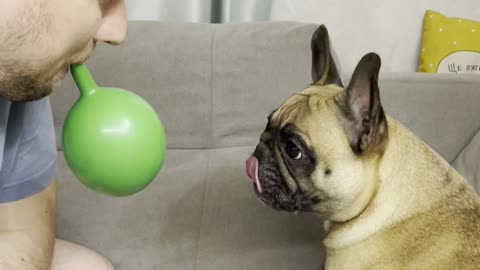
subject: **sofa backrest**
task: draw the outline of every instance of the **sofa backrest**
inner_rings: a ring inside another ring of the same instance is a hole
[[[216,148],[255,145],[265,125],[267,115],[289,96],[310,84],[311,80],[311,64],[310,41],[311,35],[318,25],[288,22],[247,23],[218,25],[204,24],[148,22],[130,22],[127,40],[123,45],[115,47],[99,44],[95,56],[86,63],[99,85],[129,89],[148,100],[161,117],[166,129],[169,148]],[[451,163],[455,157],[480,128],[480,78],[472,76],[438,75],[412,73],[398,74],[385,73],[381,73],[381,94],[386,111],[410,128]],[[61,131],[66,114],[78,97],[78,93],[71,77],[67,76],[63,85],[52,96],[52,100],[59,150],[61,150]]]

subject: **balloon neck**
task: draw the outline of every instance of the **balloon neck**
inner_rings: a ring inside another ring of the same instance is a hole
[[[71,73],[76,84],[82,96],[89,95],[90,95],[96,92],[97,88],[97,86],[91,74],[87,68],[84,64],[72,64],[70,70],[71,68]]]

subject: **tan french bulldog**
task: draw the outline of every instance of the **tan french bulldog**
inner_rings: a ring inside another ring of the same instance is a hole
[[[377,54],[369,53],[360,60],[347,87],[343,87],[331,54],[327,29],[322,25],[314,33],[311,43],[313,84],[289,98],[269,116],[267,125],[253,154],[247,161],[247,173],[254,183],[254,191],[261,202],[275,209],[293,212],[316,212],[325,220],[326,238],[324,242],[327,252],[325,270],[396,269],[480,269],[480,199],[463,178],[446,161],[410,131],[383,111],[378,86],[378,77],[381,61]]]

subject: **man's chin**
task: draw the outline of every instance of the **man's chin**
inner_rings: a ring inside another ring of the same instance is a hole
[[[56,89],[60,86],[62,82],[69,70],[69,65],[67,65],[58,72],[51,81],[52,91]]]
[[[11,71],[14,70],[13,68],[5,68],[11,72],[5,72],[0,80],[0,97],[15,102],[27,102],[39,100],[51,94],[55,89],[59,88],[62,82],[69,70],[71,64],[76,63],[83,63],[93,54],[94,43],[87,49],[89,53],[83,53],[65,62],[61,65],[49,70],[47,73],[41,73],[24,70]]]
[[[29,76],[15,76],[13,80],[4,80],[0,81],[0,97],[9,100],[13,102],[29,102],[39,100],[51,94],[53,90],[54,84],[52,79],[46,82],[41,82],[36,78]]]

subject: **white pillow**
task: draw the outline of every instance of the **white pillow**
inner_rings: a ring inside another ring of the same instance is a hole
[[[480,0],[442,0],[430,1],[408,0],[387,1],[383,0],[272,0],[271,21],[295,21],[320,24],[325,24],[329,32],[332,42],[332,46],[338,55],[343,72],[352,72],[357,63],[364,54],[373,51],[379,54],[382,59],[382,71],[393,72],[415,72],[418,68],[419,50],[421,42],[423,15],[428,8],[453,17],[460,17],[473,20],[480,18]]]

